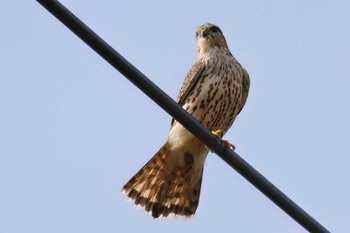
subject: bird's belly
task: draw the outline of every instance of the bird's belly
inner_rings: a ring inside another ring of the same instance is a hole
[[[241,82],[231,80],[231,82],[226,81],[221,77],[216,76],[209,78],[197,86],[197,90],[190,95],[183,107],[194,117],[211,131],[220,129],[224,132],[226,132],[233,122],[238,112],[239,101],[241,100],[241,96],[240,92],[241,88]]]

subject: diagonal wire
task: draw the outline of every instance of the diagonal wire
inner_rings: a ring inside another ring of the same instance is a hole
[[[307,230],[311,232],[330,232],[302,209],[243,159],[236,152],[227,150],[225,146],[207,129],[188,113],[171,98],[144,75],[81,21],[59,2],[55,0],[36,0],[81,39],[128,79],[149,97],[199,139],[204,143],[230,166],[233,168],[290,216]]]

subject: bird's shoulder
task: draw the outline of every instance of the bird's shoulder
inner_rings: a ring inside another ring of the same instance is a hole
[[[193,64],[186,76],[178,95],[177,99],[177,103],[181,105],[182,106],[187,97],[190,92],[194,87],[197,82],[201,76],[206,67],[206,62],[203,60],[199,60],[194,64]]]

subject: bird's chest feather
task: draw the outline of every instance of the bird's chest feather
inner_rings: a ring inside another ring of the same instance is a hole
[[[241,67],[238,63],[236,64],[231,60],[218,59],[210,64],[203,72],[200,79],[189,96],[184,107],[190,113],[198,120],[211,130],[221,129],[225,132],[232,124],[238,112],[239,105],[242,97],[242,87],[243,79]]]

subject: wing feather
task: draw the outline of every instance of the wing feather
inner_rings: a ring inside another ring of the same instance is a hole
[[[247,100],[248,95],[250,86],[250,78],[248,72],[243,68],[242,67],[243,71],[243,82],[242,95],[242,99],[240,105],[240,109],[237,115],[240,113],[244,106]]]
[[[200,78],[205,68],[205,63],[200,61],[197,61],[191,68],[186,77],[181,88],[176,101],[179,105],[183,106],[188,96],[193,89]],[[172,127],[174,123],[174,119],[172,119],[171,125]]]

